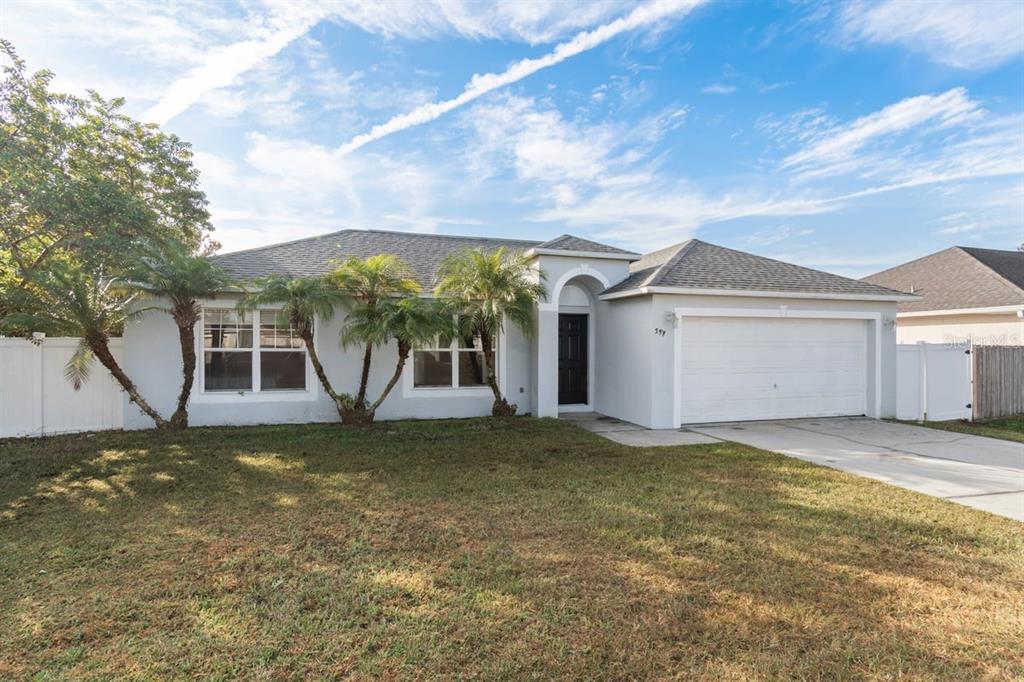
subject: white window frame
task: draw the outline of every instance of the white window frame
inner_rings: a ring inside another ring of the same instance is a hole
[[[259,342],[260,320],[262,311],[280,311],[281,305],[263,305],[252,310],[251,318],[253,345],[250,349],[230,349],[226,352],[249,352],[253,354],[252,371],[252,388],[247,390],[205,390],[205,367],[203,339],[207,310],[235,309],[230,301],[200,302],[202,310],[194,335],[197,360],[196,372],[197,376],[193,386],[191,401],[199,403],[258,402],[292,402],[317,400],[319,393],[319,381],[313,369],[308,350],[304,346],[300,349],[263,348]],[[293,351],[300,350],[305,354],[305,389],[273,389],[265,391],[261,390],[261,352]],[[319,350],[318,335],[318,325],[313,325],[314,347]]]
[[[486,397],[494,397],[489,385],[463,387],[458,385],[458,363],[457,352],[481,352],[479,351],[459,348],[459,340],[456,336],[447,348],[437,347],[412,349],[403,374],[403,398]],[[430,350],[449,351],[453,353],[452,372],[452,386],[415,386],[415,354],[418,350]],[[506,334],[498,332],[495,346],[495,370],[499,387],[504,392],[506,384]]]

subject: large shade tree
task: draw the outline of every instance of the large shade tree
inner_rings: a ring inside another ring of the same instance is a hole
[[[140,259],[131,270],[132,279],[150,295],[167,301],[169,307],[164,309],[172,318],[178,330],[180,350],[182,359],[182,381],[174,412],[169,419],[169,425],[173,428],[186,428],[188,424],[187,404],[192,391],[197,361],[195,346],[195,328],[202,315],[200,300],[214,298],[232,282],[230,276],[207,257],[191,252],[178,242],[168,242]]]
[[[0,39],[0,288],[0,312],[8,333],[27,334],[35,331],[81,336],[91,351],[77,357],[95,356],[111,372],[135,402],[161,426],[164,421],[150,408],[109,353],[105,339],[120,333],[137,295],[125,293],[127,275],[139,258],[156,250],[177,247],[189,253],[210,253],[217,245],[209,239],[209,215],[188,144],[150,124],[141,123],[122,113],[123,99],[105,99],[91,90],[85,98],[53,92],[51,71],[29,73],[9,42]]]
[[[485,380],[494,395],[492,410],[493,416],[507,416],[515,414],[515,406],[509,404],[502,394],[496,378],[493,352],[495,340],[507,320],[529,337],[535,331],[535,312],[538,302],[546,298],[545,274],[533,266],[532,260],[522,253],[500,247],[492,251],[469,249],[453,254],[442,263],[436,294],[456,313],[462,334],[479,336],[485,364]]]
[[[351,256],[338,263],[336,268],[328,275],[328,279],[345,295],[349,303],[349,314],[358,311],[363,318],[370,318],[383,313],[377,308],[381,302],[391,299],[418,295],[421,289],[407,263],[393,254],[379,254],[363,259]],[[358,344],[364,347],[359,387],[350,407],[346,411],[350,422],[364,421],[368,419],[366,396],[374,348],[386,342],[386,336],[367,336],[363,338],[354,334],[342,335],[343,347]],[[370,325],[379,329],[381,325]]]
[[[324,278],[273,276],[256,281],[253,289],[240,300],[238,306],[241,310],[254,310],[263,305],[280,305],[280,311],[302,340],[319,381],[336,406],[339,416],[343,416],[343,406],[351,403],[351,399],[335,390],[321,363],[314,341],[314,325],[332,320],[336,307],[343,303],[344,297],[340,290]]]
[[[162,133],[156,125],[139,123],[120,111],[124,99],[105,99],[91,90],[86,98],[53,92],[50,88],[53,74],[47,70],[29,74],[10,43],[0,39],[0,55],[6,57],[0,89],[0,239],[5,256],[23,277],[34,268],[44,267],[50,256],[102,251],[108,268],[116,268],[118,257],[130,258],[136,246],[148,247],[159,241],[178,241],[192,250],[201,250],[210,227],[207,201],[199,186],[190,146],[173,135]]]

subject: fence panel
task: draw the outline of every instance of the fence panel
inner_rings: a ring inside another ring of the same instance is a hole
[[[974,364],[974,395],[972,401],[975,419],[989,419],[1024,413],[1024,346],[976,346],[972,349]]]
[[[47,338],[38,343],[20,339],[0,339],[0,437],[35,436],[69,432],[123,428],[123,395],[121,389],[98,362],[94,362],[89,378],[77,392],[64,377],[64,367],[78,345],[78,338]],[[111,339],[111,349],[116,359],[121,359],[121,339]]]
[[[972,387],[971,382],[971,357],[962,349],[943,344],[918,343],[914,344],[898,344],[897,349],[897,418],[936,421],[971,418]]]
[[[924,399],[923,384],[924,378],[923,355],[918,345],[914,344],[899,344],[897,348],[897,418],[903,420],[924,420]]]

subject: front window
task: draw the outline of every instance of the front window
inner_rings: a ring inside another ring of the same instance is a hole
[[[204,362],[203,386],[205,391],[253,391],[306,390],[306,351],[303,341],[279,311],[267,310],[239,312],[233,309],[205,309],[203,319],[203,340]]]
[[[417,388],[466,388],[486,386],[486,375],[485,358],[480,337],[475,335],[468,335],[455,339],[442,336],[416,348],[413,354],[413,385]],[[495,367],[493,349],[491,355],[491,367]]]

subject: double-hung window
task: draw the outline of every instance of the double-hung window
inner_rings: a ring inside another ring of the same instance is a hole
[[[480,336],[467,335],[459,338],[440,336],[428,343],[417,347],[413,352],[413,387],[418,388],[474,388],[486,385],[486,369]],[[495,367],[493,349],[491,355],[491,366]]]
[[[260,392],[305,390],[307,379],[306,349],[302,340],[290,325],[288,320],[276,310],[240,311],[233,309],[206,308],[203,313],[203,391],[208,392],[228,391],[233,392],[247,391]]]

